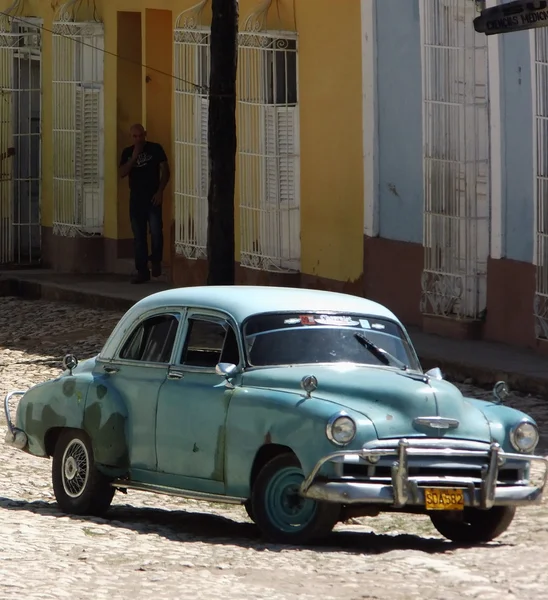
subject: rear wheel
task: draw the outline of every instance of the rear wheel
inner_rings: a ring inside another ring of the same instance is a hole
[[[52,482],[57,503],[62,511],[70,514],[99,516],[108,510],[115,492],[108,478],[98,471],[94,463],[93,450],[89,439],[85,432],[78,430],[64,430],[58,438],[54,451],[52,467]]]
[[[475,508],[466,508],[462,511],[431,513],[430,518],[437,531],[445,537],[455,542],[469,544],[488,542],[498,537],[508,529],[515,515],[516,507],[496,506],[488,510],[482,510]]]
[[[337,504],[319,502],[301,497],[299,493],[300,486],[305,477],[299,462],[295,455],[288,453],[275,457],[261,469],[253,487],[252,496],[252,517],[265,537],[274,542],[294,544],[303,544],[325,536],[330,532],[339,519],[341,507]]]

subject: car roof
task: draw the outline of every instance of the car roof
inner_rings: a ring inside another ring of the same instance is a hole
[[[171,289],[153,294],[141,300],[131,310],[135,315],[169,306],[198,307],[222,311],[230,314],[239,324],[252,315],[277,312],[334,312],[364,314],[391,319],[399,323],[399,319],[389,310],[379,303],[363,298],[347,294],[327,291],[283,287],[234,285],[232,286],[200,286]]]

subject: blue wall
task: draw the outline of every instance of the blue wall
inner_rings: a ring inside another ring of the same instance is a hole
[[[419,0],[381,0],[376,2],[377,10],[376,34],[377,42],[377,70],[378,104],[380,237],[422,244],[423,218],[422,116],[422,91]]]
[[[502,128],[504,144],[503,165],[503,217],[505,221],[503,229],[503,255],[510,259],[526,262],[532,261],[535,240],[534,229],[535,199],[533,137],[534,133],[532,113],[532,77],[529,32],[519,32],[501,36],[501,94]]]
[[[422,96],[419,0],[377,0],[377,75],[378,99],[380,237],[422,244],[423,220]],[[503,257],[531,263],[535,243],[534,228],[535,205],[533,171],[533,122],[531,110],[532,93],[530,45],[528,32],[500,35],[501,94],[503,155]]]

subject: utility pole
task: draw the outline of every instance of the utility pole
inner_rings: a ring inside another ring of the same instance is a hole
[[[236,89],[238,18],[238,0],[212,0],[212,19],[210,43],[211,65],[210,69],[208,131],[209,178],[208,203],[208,232],[207,239],[208,261],[208,285],[232,285],[235,281],[235,256],[234,201],[237,141],[236,132]]]

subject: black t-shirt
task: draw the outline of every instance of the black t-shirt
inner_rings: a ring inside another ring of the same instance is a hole
[[[129,185],[132,198],[141,198],[150,200],[158,190],[160,182],[160,164],[167,161],[167,157],[163,148],[160,144],[147,141],[129,173]],[[134,146],[124,148],[120,161],[120,167],[129,161],[133,153]]]

